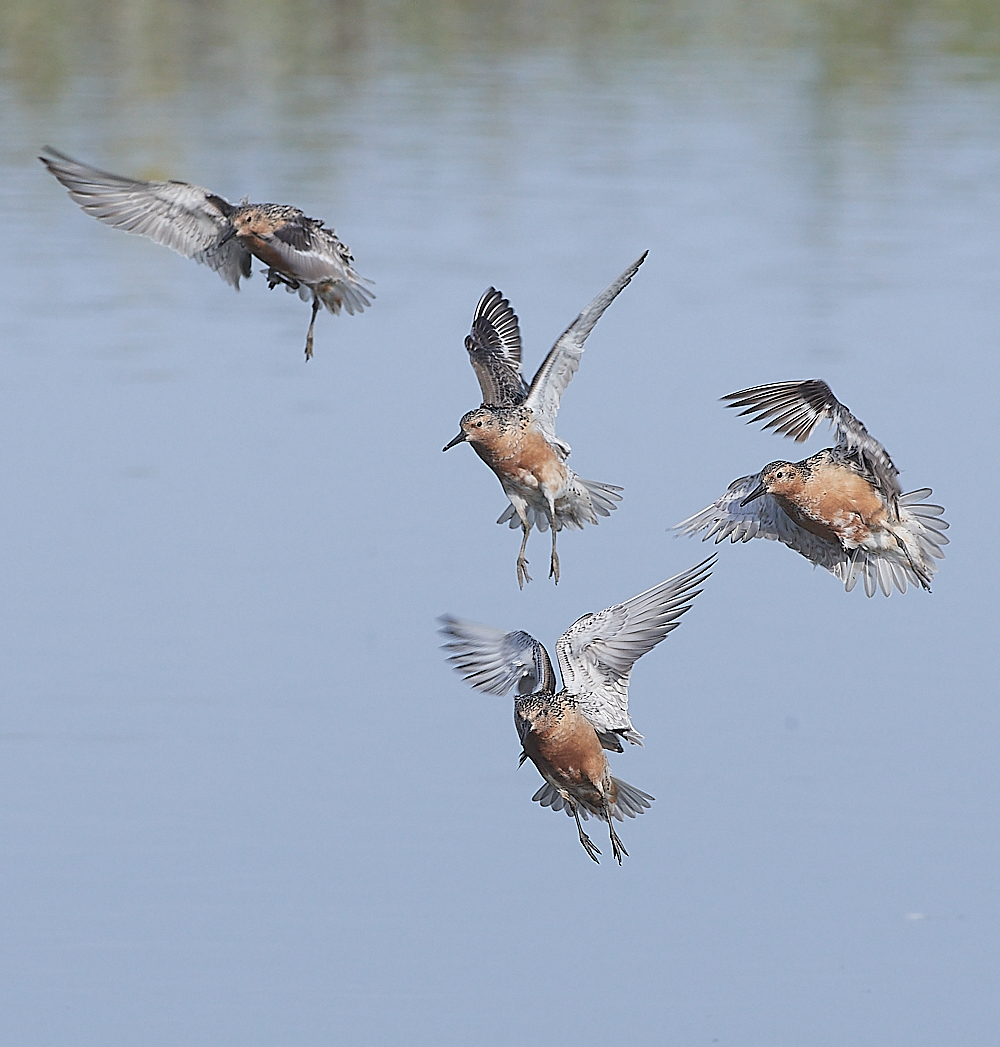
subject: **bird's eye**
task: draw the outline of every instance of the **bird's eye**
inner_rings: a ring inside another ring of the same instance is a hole
[[[480,421],[476,423],[476,426],[481,428],[484,422]]]

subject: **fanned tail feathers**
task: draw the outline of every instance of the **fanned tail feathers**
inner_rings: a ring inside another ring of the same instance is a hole
[[[584,479],[568,470],[566,493],[556,501],[556,531],[561,531],[564,526],[581,530],[586,522],[597,526],[600,517],[608,517],[617,507],[616,502],[621,501],[622,487]],[[525,510],[529,525],[543,533],[547,532],[549,525],[548,518],[543,509],[528,503]],[[521,522],[512,503],[497,520],[498,524],[508,523],[510,528],[515,530],[521,528]]]
[[[371,305],[375,295],[363,286],[360,277],[351,268],[347,280],[323,281],[315,285],[316,296],[331,313],[338,315],[342,307],[350,315],[363,312],[365,308]],[[305,300],[311,300],[311,294],[304,284],[299,294]]]
[[[867,550],[860,547],[852,551],[846,560],[837,566],[833,573],[844,582],[846,591],[850,592],[859,580],[863,580],[865,592],[871,598],[878,588],[888,597],[894,587],[901,593],[906,591],[907,583],[929,590],[931,579],[937,570],[936,559],[943,559],[945,555],[941,547],[950,541],[942,532],[950,525],[943,519],[944,507],[921,502],[933,492],[926,488],[902,494],[899,499],[899,527],[894,531],[899,545],[894,548]]]
[[[655,798],[618,778],[612,777],[612,781],[617,789],[617,801],[611,809],[612,817],[623,822],[625,817],[634,818],[650,808]],[[565,810],[567,815],[571,817],[572,813],[570,806],[555,786],[546,781],[533,796],[532,800],[549,807],[556,811]],[[585,821],[591,816],[603,820],[602,812],[578,798],[578,812]]]

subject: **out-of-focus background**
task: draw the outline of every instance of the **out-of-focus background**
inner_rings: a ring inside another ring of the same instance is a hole
[[[5,261],[0,304],[0,755],[0,998],[5,1044],[79,1047],[574,1044],[904,1047],[995,1044],[998,1015],[996,594],[994,429],[1000,313],[1000,8],[985,0],[774,0],[697,3],[93,0],[8,0],[0,10],[0,205]],[[509,701],[473,693],[443,663],[434,617],[446,612],[532,633],[550,645],[571,622],[694,564],[709,548],[665,530],[768,461],[826,447],[826,430],[802,448],[747,427],[716,398],[753,383],[822,376],[893,454],[907,488],[932,486],[953,527],[935,590],[868,600],[774,542],[722,548],[718,569],[679,630],[635,669],[631,711],[647,745],[611,759],[616,773],[658,797],[650,813],[620,828],[630,859],[593,866],[568,820],[529,802],[539,778],[518,762]],[[519,593],[514,568],[519,535],[493,523],[507,501],[470,447],[440,453],[480,394],[461,342],[483,288],[500,286],[520,314],[529,374],[576,312],[647,247],[649,260],[596,328],[558,419],[580,474],[626,487],[621,508],[597,528],[563,533],[561,585],[546,580],[547,535],[528,545],[536,581]],[[315,360],[301,359],[309,308],[256,277],[237,295],[207,269],[85,217],[34,158],[45,143],[118,173],[189,180],[229,197],[293,203],[338,229],[379,298],[362,317],[318,317]]]

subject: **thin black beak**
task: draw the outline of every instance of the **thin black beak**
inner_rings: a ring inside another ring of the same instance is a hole
[[[762,495],[767,493],[766,485],[762,482],[753,492],[740,502],[741,507],[746,506],[751,501]]]
[[[460,443],[467,440],[467,435],[464,431],[459,433],[459,434],[442,449],[442,451],[446,451]]]
[[[220,240],[216,246],[217,249],[225,244],[237,234],[237,228],[231,224],[228,230]]]

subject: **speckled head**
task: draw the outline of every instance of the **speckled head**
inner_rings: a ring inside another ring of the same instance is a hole
[[[785,461],[775,461],[764,467],[759,474],[759,485],[745,498],[740,503],[741,507],[765,494],[789,497],[799,492],[803,483],[808,477],[808,468],[802,463],[793,463]]]
[[[492,410],[481,407],[468,412],[461,418],[459,434],[442,449],[446,451],[461,442],[486,443],[497,433],[499,426],[498,420]]]
[[[562,719],[565,710],[575,704],[569,697],[558,698],[547,692],[537,692],[530,695],[518,698],[515,703],[515,709],[518,716],[525,721],[535,727],[553,720],[557,722]]]
[[[271,232],[273,223],[267,217],[258,205],[251,205],[242,207],[231,216],[231,220],[237,235],[256,234],[260,235]]]

